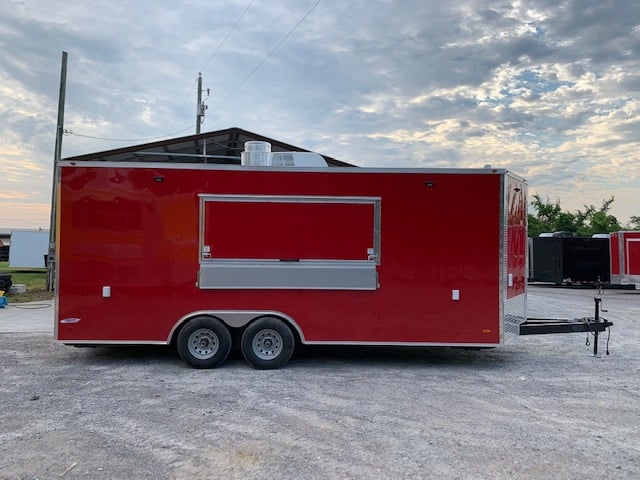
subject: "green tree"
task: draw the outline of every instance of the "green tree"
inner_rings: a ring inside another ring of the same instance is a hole
[[[609,212],[614,201],[613,195],[611,198],[603,200],[601,207],[599,209],[592,205],[585,205],[585,212],[578,210],[576,217],[580,217],[582,221],[577,227],[577,233],[582,236],[590,236],[599,233],[608,233],[621,230],[623,229],[616,217],[610,214]]]
[[[555,204],[551,204],[549,200],[543,200],[538,193],[534,194],[530,205],[535,209],[536,214],[528,214],[528,230],[530,236],[539,236],[540,233],[552,231],[552,226],[555,222],[555,218],[560,210],[560,205],[558,200]]]
[[[537,236],[541,233],[546,232],[566,231],[575,232],[574,226],[575,218],[573,214],[562,211],[559,200],[557,200],[553,203],[548,199],[543,199],[537,192],[533,197],[531,204],[536,211],[536,215],[528,214],[528,228],[530,236]]]
[[[529,228],[529,236],[536,236],[544,232],[554,232],[561,231],[570,232],[580,236],[589,236],[599,233],[609,233],[623,229],[615,216],[609,213],[614,200],[614,196],[604,200],[599,208],[592,205],[585,205],[583,210],[578,210],[574,213],[563,211],[558,200],[553,203],[547,198],[543,200],[539,194],[534,194],[531,204],[536,214],[528,214]],[[640,217],[632,217],[631,222],[640,228]]]
[[[625,229],[630,230],[640,230],[640,216],[631,216],[629,222],[626,226],[625,224]]]

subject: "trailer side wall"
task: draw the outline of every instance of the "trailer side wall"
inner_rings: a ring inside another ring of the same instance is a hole
[[[500,344],[505,333],[503,314],[514,316],[513,325],[523,316],[525,292],[526,192],[513,196],[505,194],[505,171],[371,171],[360,169],[295,170],[204,166],[188,168],[163,165],[90,164],[61,166],[58,257],[59,293],[56,338],[65,343],[167,343],[179,322],[199,312],[280,312],[293,322],[303,343],[342,343],[494,346]],[[343,257],[336,260],[360,261],[375,274],[373,288],[361,289],[349,285],[337,287],[279,288],[270,285],[201,288],[202,248],[201,238],[202,223],[219,226],[203,228],[211,240],[210,251],[215,256],[219,245],[223,256],[257,255],[261,237],[271,250],[269,261],[333,260],[316,256]],[[226,195],[247,198],[270,196],[280,198],[306,197],[375,199],[373,203],[343,208],[311,203],[289,209],[286,201],[279,203],[258,222],[254,203],[234,211],[229,204],[202,216],[201,199]],[[292,227],[292,218],[305,219],[290,238],[282,231]],[[273,237],[289,243],[292,258],[279,248]],[[256,237],[240,244],[237,232]],[[380,213],[377,228],[373,211]],[[378,228],[378,246],[372,229]],[[307,222],[318,216],[318,225]]]

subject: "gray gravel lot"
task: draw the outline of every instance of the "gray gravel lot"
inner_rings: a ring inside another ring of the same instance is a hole
[[[10,309],[0,310],[0,446],[0,479],[184,479],[225,478],[262,479],[366,478],[553,479],[640,479],[640,291],[607,291],[603,293],[605,317],[613,321],[609,355],[592,356],[583,334],[522,337],[500,349],[476,351],[427,348],[303,348],[283,370],[257,371],[248,367],[237,352],[220,369],[203,371],[186,368],[169,349],[142,347],[81,349],[55,344],[49,331],[7,328]],[[530,316],[592,316],[594,291],[532,287],[529,293]],[[50,320],[53,312],[49,309],[38,314]],[[601,343],[604,354],[606,334]]]

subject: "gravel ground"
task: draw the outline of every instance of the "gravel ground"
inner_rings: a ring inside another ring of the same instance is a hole
[[[248,367],[237,352],[220,369],[203,371],[185,368],[169,349],[143,347],[79,349],[56,344],[48,333],[0,333],[0,479],[173,479],[236,478],[248,479],[383,478],[513,479],[640,479],[640,291],[604,291],[604,316],[613,321],[609,355],[604,355],[606,336],[601,336],[602,356],[593,357],[583,334],[521,337],[502,348],[478,351],[426,348],[306,348],[298,351],[283,370],[257,371]],[[529,296],[530,316],[579,317],[593,315],[593,291],[532,287]]]

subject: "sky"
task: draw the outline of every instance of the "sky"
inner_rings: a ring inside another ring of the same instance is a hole
[[[148,0],[3,0],[0,4],[0,220],[0,228],[48,228],[62,51],[68,52],[63,158],[195,133],[198,72],[202,73],[203,87],[210,90],[202,132],[238,127],[364,167],[480,168],[488,164],[513,171],[528,179],[530,197],[534,192],[572,212],[615,196],[611,212],[623,223],[640,214],[640,2],[627,0],[496,0],[214,0],[158,1]]]

